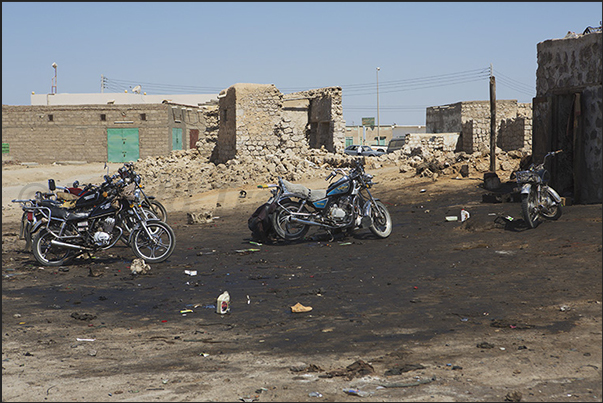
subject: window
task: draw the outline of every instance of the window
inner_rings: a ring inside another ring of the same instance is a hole
[[[101,114],[100,116],[100,120],[102,121],[106,121],[106,114]]]
[[[48,121],[52,122],[53,120],[53,116],[54,115],[50,114],[48,116]]]
[[[140,120],[145,121],[146,121],[146,113],[141,113],[140,116]]]

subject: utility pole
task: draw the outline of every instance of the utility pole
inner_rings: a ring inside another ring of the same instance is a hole
[[[493,71],[492,64],[490,64],[490,107],[491,111],[490,134],[490,171],[494,173],[496,172],[496,153],[495,155],[496,147],[496,85],[495,78],[493,75]]]
[[[377,84],[377,140],[379,145],[380,139],[380,133],[379,126],[380,128],[379,113],[379,83],[378,79],[380,67],[378,67],[376,68]]]
[[[57,92],[57,65],[54,61],[52,65],[52,66],[54,69],[54,76],[51,81],[51,94],[56,94]]]

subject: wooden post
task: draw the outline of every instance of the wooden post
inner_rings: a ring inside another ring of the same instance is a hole
[[[491,111],[490,138],[490,171],[496,173],[496,153],[495,155],[496,147],[496,88],[495,77],[492,75],[490,75],[490,107]]]

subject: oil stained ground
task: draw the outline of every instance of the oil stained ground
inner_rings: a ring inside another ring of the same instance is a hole
[[[574,322],[570,315],[565,322],[542,323],[534,307],[558,304],[567,296],[580,299],[598,291],[572,284],[585,284],[595,267],[573,264],[585,253],[600,253],[600,223],[587,217],[601,216],[601,205],[567,207],[560,221],[544,223],[535,230],[526,230],[522,224],[519,203],[483,204],[477,190],[472,194],[461,193],[432,196],[417,204],[382,194],[381,199],[389,208],[394,224],[391,237],[378,240],[365,228],[350,237],[332,239],[313,228],[303,241],[292,243],[252,244],[246,220],[257,206],[250,206],[238,212],[222,212],[219,219],[209,224],[187,225],[185,213],[173,213],[169,218],[177,238],[176,251],[166,263],[152,265],[149,275],[131,275],[129,266],[134,256],[130,249],[121,245],[87,260],[81,259],[64,268],[39,270],[31,254],[23,253],[18,257],[39,279],[12,291],[3,289],[3,296],[18,299],[23,307],[48,316],[49,320],[62,320],[80,323],[83,329],[87,322],[69,317],[74,313],[95,315],[101,327],[161,325],[162,321],[181,323],[183,332],[192,341],[211,343],[215,340],[202,339],[204,329],[211,328],[214,335],[225,332],[240,339],[238,344],[221,343],[221,352],[248,347],[257,350],[298,352],[302,356],[306,354],[349,351],[351,346],[360,355],[388,345],[397,346],[406,341],[427,340],[442,333],[480,332],[498,321],[537,327],[549,332],[566,331]],[[223,316],[216,314],[214,306],[217,296],[226,290],[231,294],[231,312]],[[445,216],[459,215],[462,207],[472,214],[467,222],[447,222]],[[313,308],[310,313],[292,313],[290,307],[298,303]],[[583,239],[571,238],[564,234],[585,233]],[[21,281],[17,274],[3,281]],[[184,270],[196,270],[196,276],[186,275]],[[504,220],[506,216],[516,217],[514,221]]]

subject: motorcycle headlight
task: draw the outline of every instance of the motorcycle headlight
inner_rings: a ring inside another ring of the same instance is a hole
[[[140,189],[135,189],[133,193],[134,195],[134,200],[136,203],[140,203],[141,201],[141,193]]]

